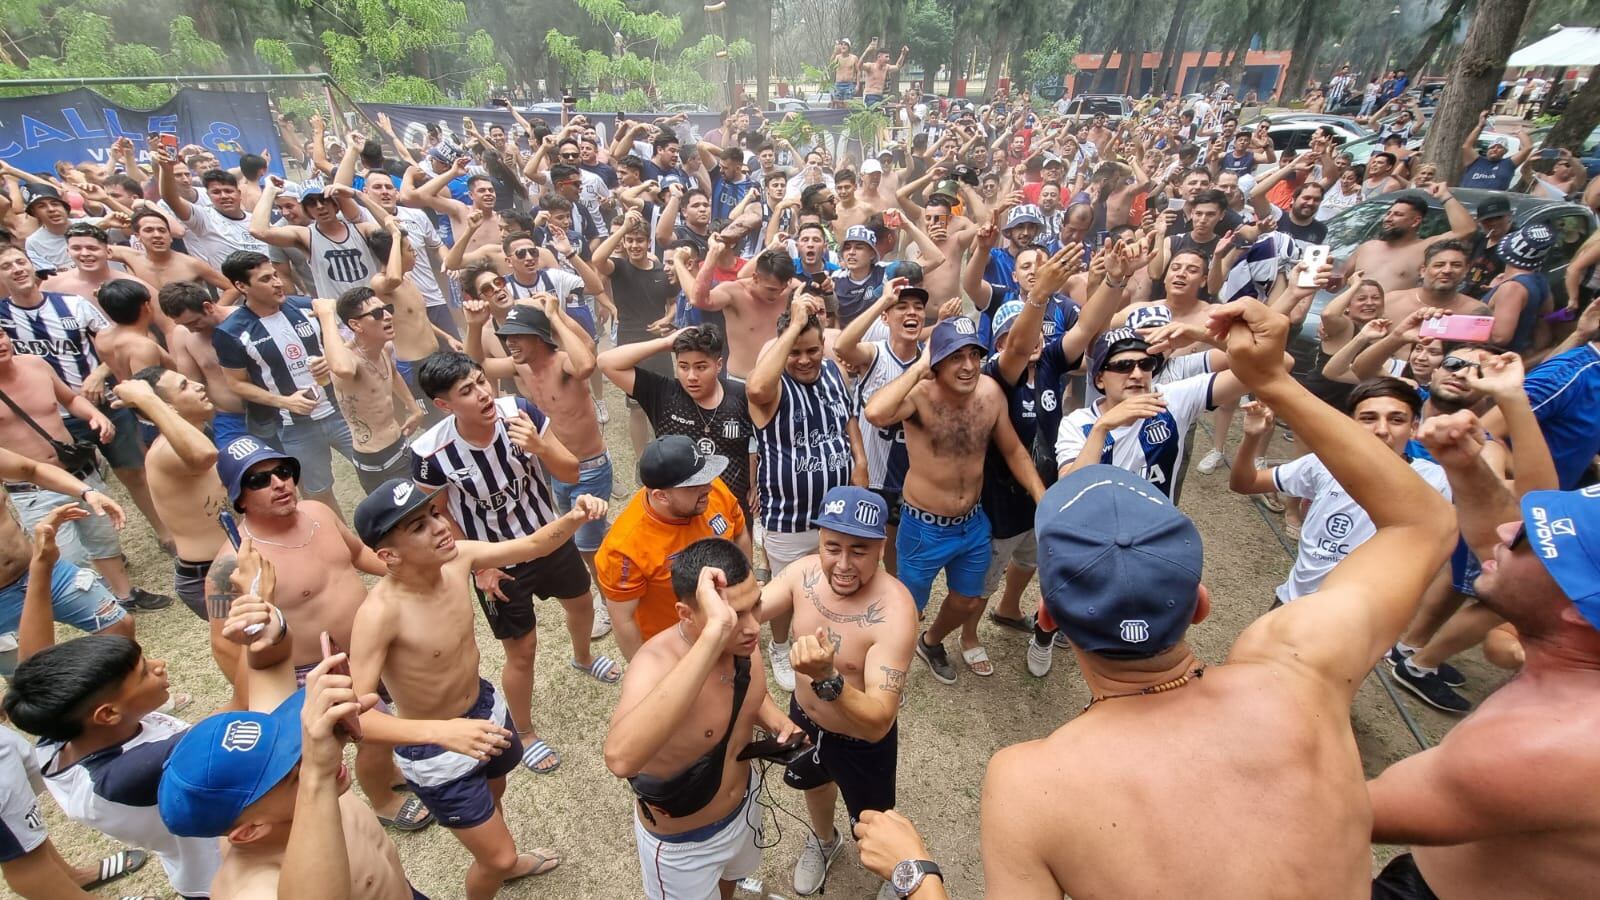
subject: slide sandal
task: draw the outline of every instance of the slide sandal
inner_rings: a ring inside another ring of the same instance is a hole
[[[620,668],[611,658],[603,654],[595,656],[591,665],[587,667],[582,666],[575,660],[569,660],[569,665],[575,670],[586,673],[601,683],[610,685],[618,682],[622,675]]]
[[[525,749],[522,760],[522,765],[536,774],[546,775],[554,773],[561,766],[561,759],[554,749],[549,746],[544,740],[540,739],[535,741]],[[548,760],[554,760],[548,767],[540,765]]]
[[[1034,618],[1031,614],[1015,618],[1001,615],[996,612],[991,612],[987,615],[991,622],[1002,627],[1023,632],[1031,635],[1034,628]]]
[[[84,886],[84,890],[91,890],[114,881],[137,871],[145,865],[149,857],[146,851],[129,847],[100,860],[98,877]]]
[[[390,827],[402,832],[412,832],[419,831],[434,823],[434,818],[418,797],[410,796],[402,804],[395,817],[391,819],[378,815],[379,822],[386,827]]]
[[[962,657],[974,674],[983,677],[993,676],[994,672],[994,667],[988,656],[984,647],[980,645],[972,648],[963,648]]]

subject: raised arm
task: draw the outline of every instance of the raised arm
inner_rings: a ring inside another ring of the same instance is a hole
[[[994,298],[995,289],[984,277],[991,251],[998,243],[999,231],[996,223],[999,217],[999,211],[992,213],[988,222],[978,229],[972,250],[963,266],[961,286],[966,295],[980,311],[988,309]]]
[[[871,364],[877,355],[877,348],[873,345],[862,346],[861,341],[872,324],[880,320],[881,316],[898,302],[901,289],[910,285],[905,278],[895,278],[888,283],[878,297],[868,308],[849,322],[834,339],[833,349],[837,359],[853,368],[862,369]]]
[[[822,313],[822,300],[797,290],[791,299],[789,311],[790,320],[786,328],[761,350],[746,382],[746,393],[752,419],[761,427],[768,423],[775,414],[781,395],[781,377],[787,357],[798,337]]]
[[[1478,158],[1477,141],[1486,125],[1490,112],[1484,109],[1479,115],[1476,123],[1465,136],[1460,148],[1460,163],[1463,169],[1467,167]],[[1520,161],[1516,164],[1520,165]]]
[[[630,397],[634,394],[637,367],[647,359],[658,354],[670,352],[675,339],[683,330],[679,329],[670,335],[646,341],[624,344],[599,354],[596,364],[604,376]]]
[[[194,209],[183,195],[173,172],[176,161],[170,150],[163,146],[153,145],[151,154],[157,166],[157,178],[159,191],[162,198],[181,222],[189,223]]]
[[[249,232],[252,237],[274,246],[289,248],[296,247],[303,249],[309,249],[308,229],[302,226],[276,226],[271,223],[271,214],[274,208],[274,202],[281,189],[276,182],[269,178],[261,193],[261,197],[250,214]]]
[[[865,410],[865,417],[870,424],[879,428],[885,428],[903,421],[915,413],[916,407],[913,392],[922,381],[933,377],[931,361],[931,342],[925,344],[919,359],[890,382],[874,393]]]
[[[144,381],[136,379],[116,383],[112,391],[125,405],[133,408],[144,418],[154,424],[162,436],[166,437],[171,448],[190,474],[204,472],[215,465],[218,457],[217,447],[206,434],[181,416]]]

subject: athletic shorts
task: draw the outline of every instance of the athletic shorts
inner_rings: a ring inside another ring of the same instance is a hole
[[[127,615],[103,582],[92,569],[80,567],[59,559],[52,570],[51,593],[53,618],[86,633],[96,633],[115,624]],[[20,576],[10,584],[0,588],[0,635],[18,631],[26,591],[29,581],[29,571],[25,568]],[[12,652],[10,666],[14,668],[16,655]],[[0,671],[0,675],[9,676],[11,671]],[[0,669],[9,668],[0,664]]]
[[[761,809],[753,800],[760,786],[755,766],[751,766],[751,780],[743,802],[732,812],[720,820],[680,834],[658,835],[648,831],[638,817],[634,815],[634,831],[646,898],[650,900],[699,900],[719,897],[718,881],[737,881],[755,874],[761,862]]]
[[[573,540],[569,539],[548,556],[504,568],[511,580],[500,583],[500,591],[508,599],[504,602],[490,598],[473,587],[495,638],[501,640],[519,639],[532,632],[537,624],[533,598],[565,600],[587,596],[592,588],[589,573]]]
[[[887,506],[888,512],[887,527],[892,528],[898,527],[901,517],[901,492],[882,488],[870,488],[870,490],[884,500]]]
[[[1031,529],[1009,538],[992,539],[990,546],[990,557],[988,569],[984,577],[983,597],[991,596],[999,586],[1005,574],[1009,563],[1015,563],[1018,567],[1029,570],[1037,570],[1037,547],[1035,531]]]
[[[505,777],[519,766],[522,755],[522,746],[505,704],[489,682],[480,678],[479,693],[475,704],[460,717],[497,722],[511,732],[510,745],[497,756],[482,760],[448,750],[436,744],[399,745],[394,748],[395,764],[411,790],[444,827],[454,829],[472,828],[489,820],[495,811],[494,798],[489,781]]]
[[[15,730],[0,727],[0,863],[10,863],[30,853],[46,841],[48,832],[36,798],[43,785],[31,747]]]
[[[370,452],[354,449],[353,464],[363,491],[370,494],[385,482],[393,478],[411,480],[410,454],[405,437],[400,436],[389,447],[375,452]]]
[[[614,478],[613,464],[607,452],[603,452],[595,456],[579,461],[579,479],[576,484],[566,483],[554,478],[550,479],[558,510],[562,514],[569,512],[576,497],[586,495],[610,502]],[[580,553],[591,553],[598,550],[606,535],[608,528],[607,519],[588,521],[580,526],[574,537],[574,542]]]
[[[212,617],[206,601],[206,578],[212,565],[212,561],[194,562],[177,559],[174,563],[174,586],[177,597],[200,619],[208,622]],[[219,618],[225,618],[228,611],[224,610]]]
[[[61,559],[84,567],[92,561],[119,557],[122,551],[118,534],[109,517],[104,515],[91,515],[86,518],[66,523],[58,530],[57,539]],[[55,492],[29,484],[8,483],[5,488],[10,494],[24,532],[31,535],[34,526],[45,519],[54,509],[63,504],[82,504],[79,497]],[[96,471],[79,476],[85,485],[107,496],[111,493]]]
[[[820,542],[820,530],[813,529],[808,531],[793,533],[764,532],[762,545],[766,554],[771,575],[775,577],[796,560],[816,552]]]
[[[1475,587],[1476,578],[1481,574],[1481,563],[1465,542],[1461,538],[1450,560],[1452,584],[1454,591],[1467,597],[1476,598]]]
[[[839,81],[835,83],[833,90],[833,99],[841,101],[848,101],[854,98],[855,94],[856,82],[852,81]]]
[[[87,422],[74,416],[64,416],[64,422],[74,440],[95,442],[100,454],[113,469],[143,469],[145,448],[140,438],[140,424],[131,409],[100,406],[99,411],[109,419],[114,426],[115,432],[111,440],[104,443],[99,442],[97,435]]]
[[[885,811],[895,807],[898,736],[898,722],[894,724],[884,738],[874,743],[825,731],[808,717],[792,696],[788,716],[810,736],[812,750],[794,761],[785,769],[784,782],[794,789],[808,790],[831,783],[837,784],[853,824],[865,810]]]
[[[351,461],[355,459],[350,431],[343,417],[335,412],[320,419],[298,419],[291,424],[280,425],[277,436],[278,449],[299,462],[301,467],[299,489],[303,495],[324,493],[333,489],[332,453],[336,451]]]
[[[863,99],[865,104],[869,108],[873,108],[878,106],[884,101],[884,94],[873,94],[869,93],[864,95]]]
[[[231,413],[218,411],[213,414],[211,425],[211,434],[214,445],[220,449],[225,447],[235,439],[249,435],[246,417],[243,413]]]
[[[1412,854],[1408,852],[1395,857],[1372,882],[1372,900],[1438,900],[1437,896],[1427,884],[1416,865]]]
[[[904,502],[901,520],[896,536],[897,576],[911,593],[920,613],[929,603],[932,585],[939,571],[945,570],[948,592],[969,597],[984,597],[985,578],[990,562],[990,523],[982,508],[976,506],[965,515],[957,517],[935,516]]]

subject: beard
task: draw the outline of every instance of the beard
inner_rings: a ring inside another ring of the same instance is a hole
[[[1397,226],[1383,226],[1378,233],[1378,239],[1387,242],[1395,240],[1406,236],[1409,232]]]

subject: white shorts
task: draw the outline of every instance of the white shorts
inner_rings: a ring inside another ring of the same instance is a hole
[[[8,863],[36,850],[49,836],[36,797],[42,786],[32,748],[13,730],[0,725],[0,863]]]
[[[803,557],[818,551],[821,531],[814,529],[796,533],[778,533],[766,531],[762,540],[772,577],[776,577],[790,564]]]
[[[759,846],[761,809],[754,801],[760,782],[752,765],[750,786],[743,802],[728,821],[716,830],[709,826],[679,835],[662,837],[648,832],[636,813],[634,817],[636,843],[646,898],[650,900],[716,900],[719,896],[719,881],[737,881],[755,874],[760,865],[762,852]]]
[[[1014,562],[1019,567],[1031,570],[1037,570],[1037,547],[1035,531],[1031,529],[1009,538],[992,540],[989,565],[984,578],[984,596],[990,596],[998,588],[1006,571],[1008,563]]]

